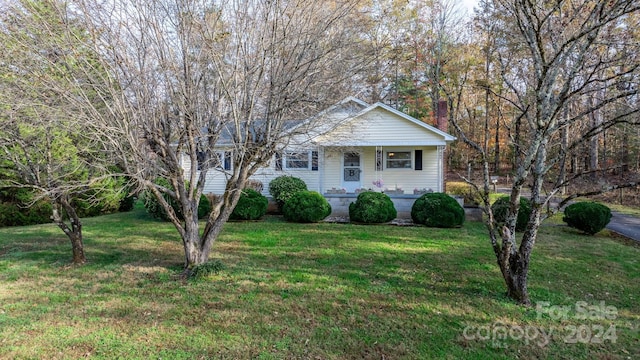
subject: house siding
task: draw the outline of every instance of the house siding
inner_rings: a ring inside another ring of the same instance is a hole
[[[303,170],[283,170],[281,171],[275,170],[274,161],[272,160],[269,166],[258,170],[250,179],[263,182],[263,195],[269,195],[268,184],[277,177],[285,175],[297,177],[301,179],[306,183],[309,190],[320,192],[320,184],[319,171]],[[223,171],[215,169],[210,169],[207,173],[205,184],[203,191],[204,193],[223,194],[225,190],[227,179]],[[185,175],[189,175],[191,163],[188,157],[183,156],[183,168],[186,170]]]
[[[427,131],[421,125],[401,119],[396,115],[382,108],[376,108],[368,113],[334,129],[327,135],[318,136],[316,140],[319,144],[330,146],[350,145],[355,146],[385,146],[395,145],[399,146],[424,145],[445,145],[444,139],[437,134]]]

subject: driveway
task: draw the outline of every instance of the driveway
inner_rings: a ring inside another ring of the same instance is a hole
[[[610,222],[606,228],[636,241],[640,242],[640,218],[634,216],[621,214],[622,213],[612,212],[612,218]]]

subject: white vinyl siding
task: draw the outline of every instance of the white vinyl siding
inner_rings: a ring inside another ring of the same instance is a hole
[[[381,146],[446,145],[443,137],[417,124],[398,117],[398,116],[382,108],[376,108],[367,114],[338,127],[327,134],[318,137],[317,141],[322,145],[333,146],[347,145],[356,146]]]

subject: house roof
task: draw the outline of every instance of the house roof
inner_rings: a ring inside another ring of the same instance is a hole
[[[296,139],[292,143],[301,145],[309,142],[323,146],[423,146],[444,145],[455,140],[455,137],[422,121],[382,103],[378,102],[372,105],[354,97],[348,97],[338,103],[305,120],[294,120],[288,121],[284,128]],[[223,146],[232,144],[229,132],[224,130],[217,145]]]

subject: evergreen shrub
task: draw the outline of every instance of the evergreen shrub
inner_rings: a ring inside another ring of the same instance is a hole
[[[287,221],[305,223],[319,222],[331,214],[332,208],[328,202],[320,193],[313,191],[299,191],[291,196],[284,205],[283,210],[284,217]]]
[[[411,211],[411,215],[414,223],[421,224],[431,227],[450,228],[461,226],[464,222],[465,218],[465,214],[464,210],[456,200],[450,196],[444,193],[428,193],[423,195],[414,202]]]
[[[568,206],[565,208],[563,220],[569,226],[577,229],[591,235],[595,234],[605,228],[610,221],[612,216],[610,208],[604,205],[594,202],[579,202]]]
[[[510,199],[508,196],[504,196],[497,199],[491,207],[494,217],[495,222],[499,224],[503,224],[505,223],[510,204]],[[523,231],[525,230],[531,214],[531,204],[529,200],[521,197],[520,200],[520,205],[516,222],[516,231]]]
[[[397,212],[391,199],[386,194],[372,191],[366,191],[360,193],[355,201],[349,205],[349,216],[351,221],[363,223],[383,223],[388,222],[396,218]]]
[[[278,207],[282,212],[284,204],[297,192],[307,190],[307,186],[305,182],[299,178],[291,176],[284,175],[276,178],[272,180],[269,184],[269,192],[278,205]]]
[[[41,199],[34,202],[34,194],[32,190],[25,188],[6,188],[0,191],[0,227],[5,226],[21,226],[47,223],[51,222],[52,208],[48,199]]]
[[[166,221],[168,221],[169,217],[153,193],[148,190],[144,190],[142,198],[144,206],[148,213],[155,218]],[[202,194],[199,201],[198,212],[198,218],[202,219],[209,215],[212,209],[211,203],[206,196]],[[176,200],[165,193],[163,196],[165,199],[171,206],[179,219],[183,220],[184,217]],[[156,184],[160,185],[173,191],[173,187],[167,179],[160,178],[156,180]],[[188,184],[184,185],[188,187]]]
[[[235,220],[255,220],[259,219],[266,214],[268,205],[268,199],[257,191],[250,188],[247,188],[243,190],[238,202],[231,215],[230,214],[230,219]]]

